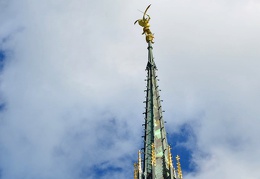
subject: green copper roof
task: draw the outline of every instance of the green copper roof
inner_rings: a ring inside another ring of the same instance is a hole
[[[144,146],[143,150],[139,153],[139,157],[138,162],[135,166],[135,179],[182,179],[182,175],[179,160],[177,164],[177,173],[173,166],[171,153],[169,145],[167,141],[166,131],[164,125],[163,114],[157,81],[158,81],[156,73],[157,69],[154,60],[152,43],[148,41],[148,62],[146,68],[147,74],[147,78],[146,80],[147,84],[145,105],[145,109],[144,116],[145,114],[144,135]]]

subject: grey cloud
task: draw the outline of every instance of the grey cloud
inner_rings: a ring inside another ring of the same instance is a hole
[[[102,178],[132,178],[132,162],[136,157],[136,151],[141,145],[143,110],[145,68],[147,56],[145,43],[141,28],[132,23],[142,15],[137,9],[143,10],[149,3],[137,1],[132,2],[110,1],[101,1],[97,2],[60,0],[53,2],[2,1],[0,14],[0,48],[8,52],[4,70],[1,74],[1,98],[6,104],[5,110],[1,111],[0,130],[0,166],[2,179],[21,178],[95,178],[92,166],[112,167],[121,167],[123,170],[107,172]],[[188,148],[193,148],[193,161],[198,167],[194,173],[186,174],[186,178],[255,178],[259,176],[258,144],[259,88],[259,24],[259,3],[255,1],[210,2],[201,0],[197,1],[154,1],[150,10],[151,19],[151,28],[155,35],[154,53],[160,79],[161,95],[164,100],[163,106],[166,110],[165,116],[168,132],[178,131],[178,127],[185,123],[192,123],[196,136],[196,145],[191,140]]]

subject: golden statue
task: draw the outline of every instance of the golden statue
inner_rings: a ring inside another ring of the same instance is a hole
[[[146,36],[146,40],[147,44],[148,42],[155,43],[153,42],[154,36],[150,29],[150,26],[149,22],[151,18],[150,17],[148,14],[146,14],[151,5],[151,3],[146,9],[144,13],[143,18],[141,19],[136,20],[134,23],[135,25],[138,21],[138,23],[142,28],[143,26],[143,31],[142,35],[145,34]]]

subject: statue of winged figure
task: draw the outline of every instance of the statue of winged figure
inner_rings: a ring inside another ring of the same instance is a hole
[[[149,22],[151,18],[150,17],[147,13],[148,9],[150,8],[151,4],[146,8],[146,9],[143,15],[143,18],[141,19],[136,20],[134,23],[135,25],[138,21],[138,23],[142,28],[143,26],[143,31],[142,35],[145,34],[146,36],[146,40],[147,44],[148,42],[155,43],[153,42],[154,36],[154,34],[152,33],[150,29],[150,25]]]

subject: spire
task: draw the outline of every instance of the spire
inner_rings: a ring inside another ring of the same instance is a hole
[[[141,152],[139,149],[138,154],[138,162],[136,163],[134,163],[134,179],[140,179],[142,174],[141,163]]]
[[[149,5],[146,9],[144,13],[143,18],[135,21],[137,23],[144,29],[142,34],[146,36],[146,41],[148,45],[148,62],[146,68],[147,73],[147,77],[146,81],[147,83],[146,90],[145,110],[144,114],[145,116],[144,143],[144,147],[142,153],[142,171],[137,168],[141,167],[141,162],[135,165],[135,179],[177,179],[173,165],[172,160],[171,149],[167,141],[166,132],[164,125],[163,114],[159,92],[157,81],[159,81],[156,74],[157,68],[154,61],[153,52],[153,47],[152,47],[154,36],[151,31],[149,22],[151,18],[147,13],[147,12],[151,5]],[[179,177],[178,177],[178,179],[183,179]]]
[[[176,158],[177,162],[177,168],[178,178],[181,179],[182,179],[182,171],[180,162],[180,158],[177,154]]]
[[[151,41],[148,41],[148,62],[146,67],[147,73],[147,85],[146,96],[145,121],[144,149],[143,158],[143,171],[144,179],[159,179],[174,178],[173,174],[174,174],[173,168],[169,156],[171,156],[169,145],[167,141],[165,127],[164,128],[163,112],[161,104],[161,101],[159,93],[159,87],[157,83],[158,79],[156,72],[157,69],[154,60],[152,51],[153,49]]]

